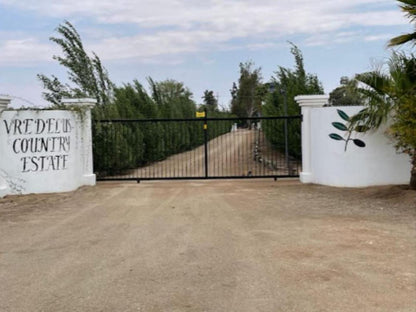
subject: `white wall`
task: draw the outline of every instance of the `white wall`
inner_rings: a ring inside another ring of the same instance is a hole
[[[83,185],[95,185],[95,176],[92,171],[92,149],[90,111],[87,109],[82,111],[60,110],[7,110],[0,113],[0,197],[10,194],[46,193],[71,191]]]
[[[410,180],[411,163],[409,155],[397,153],[394,147],[394,143],[385,134],[386,126],[375,132],[361,133],[353,132],[351,138],[358,138],[365,142],[366,146],[362,148],[357,146],[352,141],[348,143],[347,151],[344,151],[345,142],[333,140],[329,137],[329,133],[336,133],[347,139],[346,132],[338,130],[331,123],[338,122],[347,123],[337,114],[337,108],[352,116],[364,107],[359,106],[337,107],[316,107],[309,107],[309,119],[302,129],[302,142],[309,136],[310,142],[310,151],[303,151],[311,165],[306,174],[307,178],[304,182],[343,187],[359,187],[394,184],[407,184]]]

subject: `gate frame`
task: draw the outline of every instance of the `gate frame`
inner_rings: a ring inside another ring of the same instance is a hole
[[[233,121],[262,120],[294,120],[299,119],[303,125],[303,115],[279,116],[245,117],[207,117],[207,113],[205,111],[205,117],[199,118],[164,118],[142,119],[106,119],[94,120],[94,123],[139,123],[173,122],[199,122],[203,123],[204,135],[204,176],[182,177],[129,177],[123,178],[117,177],[113,178],[101,177],[97,176],[97,181],[137,181],[138,184],[141,181],[170,180],[203,180],[246,179],[273,178],[275,181],[279,178],[299,178],[299,173],[294,175],[289,174],[285,175],[274,175],[226,176],[209,176],[208,169],[208,121]]]

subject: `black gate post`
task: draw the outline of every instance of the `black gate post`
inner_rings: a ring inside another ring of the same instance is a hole
[[[205,112],[204,121],[204,127],[203,125],[204,131],[204,141],[205,159],[205,178],[208,178],[208,138],[207,119],[207,110],[205,107],[204,112]]]

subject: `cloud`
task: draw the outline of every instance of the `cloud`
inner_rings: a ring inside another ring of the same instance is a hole
[[[10,108],[33,107],[44,107],[50,105],[50,103],[48,103],[41,97],[42,91],[44,91],[39,83],[22,83],[18,85],[14,84],[1,84],[0,89],[0,95],[4,95],[8,96],[12,98]]]
[[[78,28],[88,48],[95,51],[103,60],[118,60],[129,59],[157,61],[167,55],[184,55],[196,52],[238,48],[257,49],[274,47],[278,40],[284,40],[301,34],[309,45],[322,45],[330,43],[343,43],[353,39],[366,40],[354,33],[353,28],[401,25],[404,21],[399,10],[391,4],[391,0],[322,0],[318,1],[302,0],[208,0],[204,1],[194,0],[65,0],[56,1],[46,0],[2,0],[3,6],[33,11],[38,15],[80,20],[85,24],[89,21],[85,39],[82,29]],[[39,60],[45,57],[51,58],[51,53],[46,53],[47,47],[33,40],[26,43],[34,55],[34,59]],[[0,55],[14,61],[12,46],[19,50],[24,45],[9,41],[9,53]],[[105,31],[99,31],[102,25],[113,25],[114,31],[108,26]]]
[[[58,1],[44,0],[4,0],[2,4],[22,9],[35,11],[39,14],[62,18],[83,16],[93,18],[103,23],[122,24],[135,24],[145,28],[168,26],[180,27],[189,29],[199,25],[206,25],[215,26],[219,29],[231,31],[230,25],[243,29],[254,27],[254,31],[270,29],[274,26],[279,25],[285,28],[314,31],[326,26],[356,23],[363,25],[370,23],[380,25],[402,23],[399,12],[396,8],[384,9],[379,5],[391,3],[391,0],[322,0],[318,1],[300,0],[295,1],[289,0],[272,1],[268,0],[208,0],[203,2],[198,0],[143,0],[139,2],[135,0],[62,0]],[[365,13],[362,9],[363,5],[369,6],[374,11]],[[308,23],[311,21],[317,21],[317,23]]]
[[[28,37],[28,38],[19,39],[7,40],[0,42],[0,65],[5,66],[24,66],[33,65],[38,62],[42,62],[47,61],[51,59],[51,55],[56,51],[55,47],[49,44],[45,44],[41,43],[35,38]]]
[[[313,35],[309,37],[305,40],[305,44],[308,46],[320,46],[338,44],[342,44],[359,40],[361,40],[361,33],[359,32],[338,32],[340,33],[330,34],[321,34]]]
[[[364,37],[364,40],[369,42],[374,41],[386,41],[392,38],[397,35],[391,34],[378,34],[374,35],[369,35]]]

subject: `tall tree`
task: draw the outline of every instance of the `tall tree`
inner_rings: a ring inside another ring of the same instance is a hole
[[[211,90],[205,90],[202,98],[203,100],[203,104],[209,112],[214,112],[218,110],[218,103],[217,99],[214,95],[214,92]]]
[[[294,97],[298,95],[315,94],[323,94],[323,87],[317,76],[313,74],[307,73],[304,66],[303,55],[299,48],[291,42],[291,52],[295,60],[295,69],[279,66],[274,76],[269,83],[265,84],[268,89],[268,93],[265,97],[265,103],[262,110],[264,116],[282,116],[286,114],[291,115],[296,115],[300,114],[300,109],[297,103],[295,102]],[[280,149],[284,148],[284,141],[283,122],[267,123],[265,122],[263,127],[266,135],[269,140],[276,148]],[[301,153],[300,144],[300,126],[294,122],[289,122],[288,126],[289,138],[289,149],[293,157],[300,157]]]
[[[190,118],[194,117],[196,109],[196,105],[192,98],[192,92],[180,82],[170,79],[158,82],[148,77],[149,84],[152,91],[152,98],[158,106],[162,118]]]
[[[364,99],[362,95],[357,91],[357,81],[354,79],[350,79],[347,77],[341,77],[340,82],[341,86],[334,89],[329,95],[329,104],[332,106],[351,106],[364,105]]]
[[[389,119],[391,120],[388,133],[396,140],[396,148],[400,151],[409,154],[412,160],[412,164],[410,186],[411,189],[416,189],[416,106],[415,102],[416,94],[416,59],[412,53],[409,57],[403,53],[394,52],[387,64],[387,71],[377,70],[357,75],[355,78],[365,86],[358,89],[368,100],[367,106],[357,114],[350,119],[350,129],[354,129],[358,126],[364,130],[377,129]]]
[[[56,31],[60,37],[50,37],[50,40],[58,45],[62,50],[63,56],[54,56],[52,57],[67,69],[69,83],[63,83],[55,76],[48,77],[40,73],[38,77],[47,91],[42,93],[45,99],[55,105],[60,105],[62,97],[91,97],[97,99],[98,106],[109,104],[113,96],[114,85],[109,78],[107,70],[104,67],[99,57],[93,52],[91,57],[86,53],[80,36],[74,26],[66,20],[63,24],[59,25]]]
[[[293,98],[298,95],[317,94],[323,94],[323,87],[317,76],[314,74],[307,73],[304,66],[303,55],[300,49],[291,42],[291,52],[295,60],[295,68],[293,69],[279,66],[274,76],[269,83],[269,94],[266,99],[265,107],[265,115],[282,115],[284,112],[284,103],[287,101],[288,114],[299,114],[301,110]]]
[[[395,46],[401,45],[407,43],[411,43],[416,44],[416,23],[415,25],[416,20],[416,0],[397,0],[400,4],[399,6],[401,9],[405,14],[405,16],[409,18],[411,23],[414,24],[413,27],[415,27],[415,31],[411,33],[400,35],[395,37],[391,39],[390,40],[388,44],[390,47]]]
[[[231,102],[231,112],[239,117],[252,117],[260,113],[261,109],[261,104],[262,98],[259,92],[261,90],[262,86],[261,68],[254,68],[254,62],[249,61],[245,63],[240,63],[240,77],[238,82],[238,86],[234,83],[231,92],[232,99]]]

